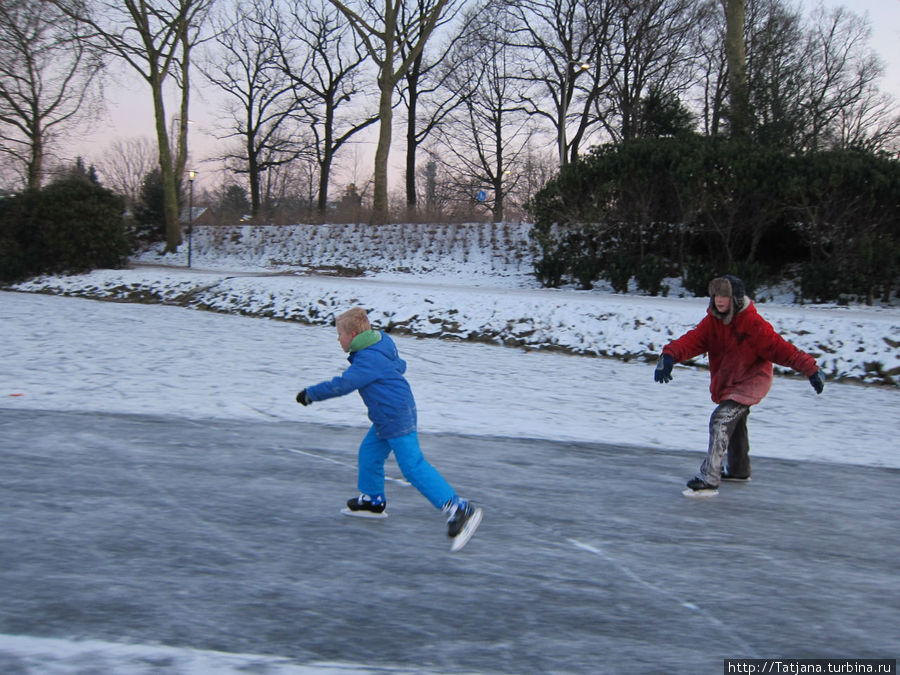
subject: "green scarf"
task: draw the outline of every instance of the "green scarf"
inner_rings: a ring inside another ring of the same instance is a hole
[[[350,342],[349,353],[354,353],[375,344],[380,341],[382,337],[380,332],[370,329],[359,334]]]

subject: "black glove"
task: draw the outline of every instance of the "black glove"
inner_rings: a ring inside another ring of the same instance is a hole
[[[672,374],[672,370],[674,363],[674,358],[669,354],[662,354],[659,359],[654,374],[654,378],[657,383],[668,383],[673,379]]]
[[[817,394],[821,394],[823,392],[825,381],[825,375],[820,368],[815,374],[809,377],[809,381],[811,385],[815,390]]]
[[[307,394],[306,389],[305,389],[298,393],[296,397],[296,401],[303,406],[307,406],[312,403],[312,401]]]

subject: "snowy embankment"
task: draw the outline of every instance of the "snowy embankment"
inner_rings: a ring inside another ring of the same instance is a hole
[[[337,313],[357,303],[367,308],[375,324],[393,331],[428,337],[495,342],[511,346],[631,359],[653,359],[665,343],[695,325],[704,314],[707,299],[681,296],[676,279],[669,280],[669,297],[613,294],[601,286],[592,291],[542,289],[531,274],[533,257],[525,224],[473,225],[325,225],[213,227],[196,228],[192,238],[192,269],[186,269],[187,244],[174,256],[150,250],[135,257],[133,269],[96,271],[83,275],[40,278],[16,285],[15,290],[127,301],[150,302],[317,324],[330,324]],[[759,310],[785,338],[814,355],[832,379],[852,379],[873,383],[896,383],[900,378],[900,308],[888,307],[799,306],[791,303],[792,293],[760,292]]]

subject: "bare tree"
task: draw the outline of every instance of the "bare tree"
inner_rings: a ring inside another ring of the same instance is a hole
[[[145,178],[158,164],[155,147],[151,139],[145,137],[116,141],[106,153],[100,165],[105,184],[112,190],[126,198],[128,204],[132,206],[138,202],[143,182]]]
[[[598,111],[603,127],[614,141],[628,140],[637,136],[643,99],[652,88],[664,98],[684,92],[693,83],[695,58],[692,52],[693,31],[704,6],[692,0],[620,0],[613,18],[614,24],[610,37],[603,47],[601,58],[617,65],[612,82],[598,100]]]
[[[272,205],[272,211],[277,214],[283,223],[320,217],[316,204],[316,198],[319,185],[319,167],[314,156],[300,158],[289,164],[281,165],[266,173],[266,202]]]
[[[215,42],[218,48],[208,56],[200,70],[206,78],[230,99],[226,112],[230,117],[230,130],[222,139],[234,138],[240,141],[237,150],[218,156],[236,173],[246,175],[249,183],[250,210],[254,220],[259,215],[261,203],[261,176],[273,167],[293,161],[306,150],[301,140],[290,128],[297,105],[292,82],[278,65],[276,41],[281,25],[273,0],[254,0],[248,5],[233,5],[231,14],[219,18],[215,23]]]
[[[92,98],[102,62],[81,38],[78,25],[52,5],[40,0],[4,0],[0,5],[0,142],[0,150],[21,167],[25,184],[30,188],[40,188],[45,169],[45,159],[48,148],[62,133],[81,122],[87,113],[96,111],[96,99]]]
[[[876,147],[897,138],[897,109],[878,90],[877,83],[885,68],[868,46],[871,31],[867,21],[841,7],[827,12],[821,5],[812,16],[813,26],[809,35],[808,46],[810,63],[805,103],[809,127],[806,146],[811,149],[865,145],[869,129],[875,129]]]
[[[724,40],[724,28],[720,19],[720,0],[705,0],[701,6],[695,26],[693,48],[697,77],[695,81],[696,105],[701,122],[701,131],[708,136],[718,136],[723,116],[727,92],[724,75],[727,71],[727,63],[723,48]]]
[[[401,80],[401,99],[406,108],[406,118],[405,195],[408,218],[415,213],[417,206],[417,150],[462,101],[460,92],[444,85],[451,71],[440,66],[461,39],[465,39],[470,25],[468,20],[451,32],[440,48],[435,50],[423,49],[412,62],[410,67]],[[408,22],[417,19],[426,9],[425,0],[418,0],[417,11],[410,13],[405,7],[401,14],[401,35],[408,35],[414,32]],[[405,59],[410,46],[406,41],[399,45],[400,58]],[[448,8],[447,22],[450,18],[455,5]]]
[[[509,34],[510,25],[490,19],[457,50],[448,66],[454,70],[448,84],[463,92],[463,103],[452,115],[453,122],[442,126],[441,151],[433,154],[457,176],[456,186],[463,200],[473,200],[476,192],[486,187],[483,204],[491,210],[491,217],[496,223],[504,220],[504,201],[507,194],[513,192],[523,176],[516,164],[518,159],[526,155],[533,132],[529,116],[519,106],[515,94],[517,83],[512,75],[522,68],[515,49],[504,43],[503,37]]]
[[[547,122],[555,131],[560,166],[564,166],[578,157],[581,145],[590,131],[599,121],[595,109],[596,101],[612,84],[622,63],[602,58],[612,36],[613,20],[620,0],[504,0],[499,4],[514,17],[513,31],[503,39],[520,52],[521,70],[517,77],[522,108],[530,115]],[[574,122],[576,132],[569,138],[568,131]]]
[[[781,0],[752,0],[746,3],[745,17],[746,71],[748,103],[748,132],[761,142],[799,148],[802,144],[803,116],[802,98],[808,58],[802,17],[798,10],[789,7]]]
[[[791,7],[783,0],[744,0],[743,42],[747,104],[745,132],[761,142],[801,147],[804,123],[803,99],[809,59],[802,16],[798,9]],[[699,80],[703,82],[702,105],[703,132],[714,137],[725,131],[735,133],[730,92],[728,54],[726,46],[727,0],[711,0],[701,20],[697,40]]]
[[[732,7],[731,29],[742,23],[742,36],[729,53],[729,0],[706,0],[700,7],[697,16],[693,50],[696,56],[697,88],[703,133],[712,136],[733,131],[730,75],[735,71],[729,65],[730,58],[743,60],[743,76],[737,77],[746,81],[735,85],[746,94],[746,100],[737,106],[744,105],[746,132],[757,131],[759,126],[767,127],[763,135],[771,138],[775,128],[781,128],[783,134],[790,123],[791,110],[796,106],[796,81],[803,68],[799,54],[804,49],[799,14],[788,9],[783,0],[742,0],[743,6],[739,12]]]
[[[340,0],[328,0],[342,12],[361,39],[378,70],[377,82],[379,90],[379,133],[375,156],[373,199],[373,219],[377,222],[385,222],[388,218],[388,161],[392,137],[393,95],[395,88],[424,48],[432,33],[445,22],[445,13],[454,0],[425,0],[414,9],[410,9],[409,20],[402,24],[400,20],[401,10],[406,8],[405,0],[384,0],[380,6],[377,0],[358,0],[359,11],[355,11]],[[400,57],[398,47],[401,43],[407,45],[404,57]]]
[[[533,137],[531,141],[517,159],[514,169],[518,178],[507,191],[504,216],[507,221],[516,218],[522,219],[526,217],[526,207],[529,200],[553,178],[559,171],[558,158],[553,151],[549,150]]]
[[[833,146],[841,148],[855,148],[874,153],[880,152],[897,153],[900,148],[900,114],[895,99],[882,91],[873,83],[864,85],[857,98],[849,105],[844,107],[836,124]]]
[[[369,57],[351,29],[342,23],[340,13],[328,5],[311,0],[305,0],[293,8],[290,19],[269,26],[279,65],[292,87],[295,104],[294,119],[308,130],[318,169],[317,203],[320,217],[324,216],[327,206],[331,175],[337,152],[356,135],[379,120],[377,113],[357,109],[352,117],[342,112],[353,99],[366,98],[367,90],[360,83],[359,73]]]
[[[153,103],[159,162],[163,185],[166,228],[166,252],[174,252],[181,242],[179,219],[179,196],[187,154],[187,137],[189,110],[191,51],[200,40],[200,31],[215,0],[44,0],[60,8],[67,16],[80,22],[87,31],[92,42],[110,56],[121,59],[137,72],[150,87]],[[172,82],[180,94],[174,154],[169,134],[164,92],[167,82]]]

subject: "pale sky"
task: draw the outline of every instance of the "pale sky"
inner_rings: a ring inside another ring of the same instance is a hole
[[[131,71],[115,86],[110,86],[108,93],[109,104],[106,119],[99,120],[70,149],[72,156],[82,155],[88,163],[100,163],[103,155],[115,141],[139,137],[155,138],[151,100],[148,85]],[[886,63],[885,76],[881,83],[882,89],[900,99],[900,0],[799,0],[809,13],[820,1],[827,7],[845,6],[855,13],[868,16],[872,30],[871,46]],[[199,171],[198,182],[209,188],[217,187],[223,180],[216,165],[204,163],[203,159],[219,152],[223,142],[215,139],[219,105],[209,97],[218,95],[214,88],[208,87],[202,89],[196,86],[203,81],[199,74],[195,74],[191,106],[191,124],[189,128],[190,167]],[[343,153],[342,177],[337,177],[338,182],[364,181],[371,175],[375,127],[370,127],[370,136],[360,137],[362,142],[356,146],[354,159]],[[400,177],[404,169],[402,151],[394,150],[391,155],[391,169],[395,176],[388,188],[392,191],[400,187]],[[403,142],[403,130],[395,124],[394,142]],[[174,100],[166,102],[170,117],[177,110]]]

